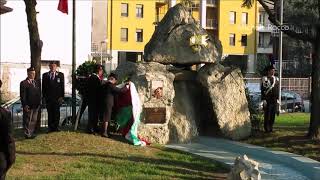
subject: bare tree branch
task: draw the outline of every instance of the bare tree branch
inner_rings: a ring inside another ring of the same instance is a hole
[[[318,0],[318,6],[317,4],[318,8],[318,16],[320,22],[320,0]]]
[[[311,42],[311,43],[315,41],[315,37],[314,39],[310,34],[306,33],[298,33],[293,30],[280,28],[280,30],[284,32],[286,34],[294,38],[299,39],[305,41]],[[283,26],[282,25],[279,21],[275,19],[275,15],[264,1],[265,0],[257,0],[263,7],[269,16],[269,18],[270,22],[274,24],[275,26],[279,27]]]

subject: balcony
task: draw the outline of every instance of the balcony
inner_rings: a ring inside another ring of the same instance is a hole
[[[271,43],[265,44],[260,44],[259,42],[258,47],[261,48],[272,48],[272,44]]]
[[[257,31],[260,32],[271,32],[269,33],[274,32],[272,31],[276,28],[270,23],[266,23],[260,24],[260,22],[257,28]]]
[[[217,0],[206,0],[206,3],[207,7],[217,7]]]
[[[257,53],[262,54],[271,54],[273,53],[273,49],[272,44],[268,43],[270,44],[259,44],[261,43],[258,44]]]
[[[213,19],[207,19],[206,22],[206,29],[217,29],[218,25],[217,20]]]

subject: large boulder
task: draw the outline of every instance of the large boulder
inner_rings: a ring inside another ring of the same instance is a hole
[[[216,117],[217,122],[223,135],[234,140],[244,139],[250,135],[251,131],[250,112],[249,114],[248,105],[245,93],[245,86],[241,72],[239,69],[234,69],[229,67],[225,67],[219,64],[210,64],[202,66],[198,73],[198,80],[203,86],[207,88],[212,102],[213,111]]]
[[[158,25],[152,37],[145,47],[144,52],[144,58],[146,62],[158,62],[163,64],[184,65],[189,65],[205,63],[213,63],[221,59],[222,49],[221,43],[216,37],[212,37],[207,34],[206,30],[200,27],[200,26],[193,18],[186,8],[182,4],[178,4],[170,9]],[[192,47],[190,44],[190,38],[197,36],[195,46]]]
[[[198,84],[192,79],[195,79],[197,73],[195,71],[194,73],[186,71],[185,72],[181,71],[180,73],[175,73],[175,80],[174,82],[175,94],[173,106],[173,111],[172,116],[169,122],[170,136],[170,142],[175,143],[187,143],[189,142],[199,135],[198,126],[201,120],[201,113],[198,107],[199,95],[200,94]]]
[[[138,129],[138,134],[145,138],[149,141],[153,143],[165,144],[169,142],[169,129],[168,125],[172,114],[173,99],[175,95],[173,84],[174,78],[174,74],[167,71],[166,66],[158,63],[153,62],[149,63],[138,63],[126,62],[126,63],[119,65],[115,71],[115,72],[119,77],[120,80],[129,77],[136,87],[141,101],[143,112],[141,118],[141,123]],[[146,108],[165,108],[166,113],[165,122],[161,123],[153,124],[149,124],[145,122]],[[151,88],[154,81],[162,81],[163,87],[163,92],[162,97],[158,99],[152,96]]]

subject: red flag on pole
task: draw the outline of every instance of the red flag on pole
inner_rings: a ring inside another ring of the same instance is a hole
[[[59,0],[58,9],[60,11],[63,13],[64,13],[68,14],[68,0]]]

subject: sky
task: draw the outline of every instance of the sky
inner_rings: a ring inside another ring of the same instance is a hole
[[[72,64],[72,0],[69,0],[69,15],[65,14],[57,10],[59,0],[37,0],[36,10],[39,12],[37,16],[38,26],[41,40],[43,41],[42,60],[60,60],[61,64]],[[12,12],[4,14],[0,16],[0,26],[1,24],[0,39],[1,43],[0,46],[1,62],[5,62],[26,63],[30,62],[30,52],[28,28],[27,23],[27,19],[25,11],[25,5],[23,0],[8,0],[6,6],[13,8]],[[76,55],[76,60],[78,65],[87,60],[91,50],[91,0],[83,0],[77,1],[76,10],[76,48],[77,46]]]

